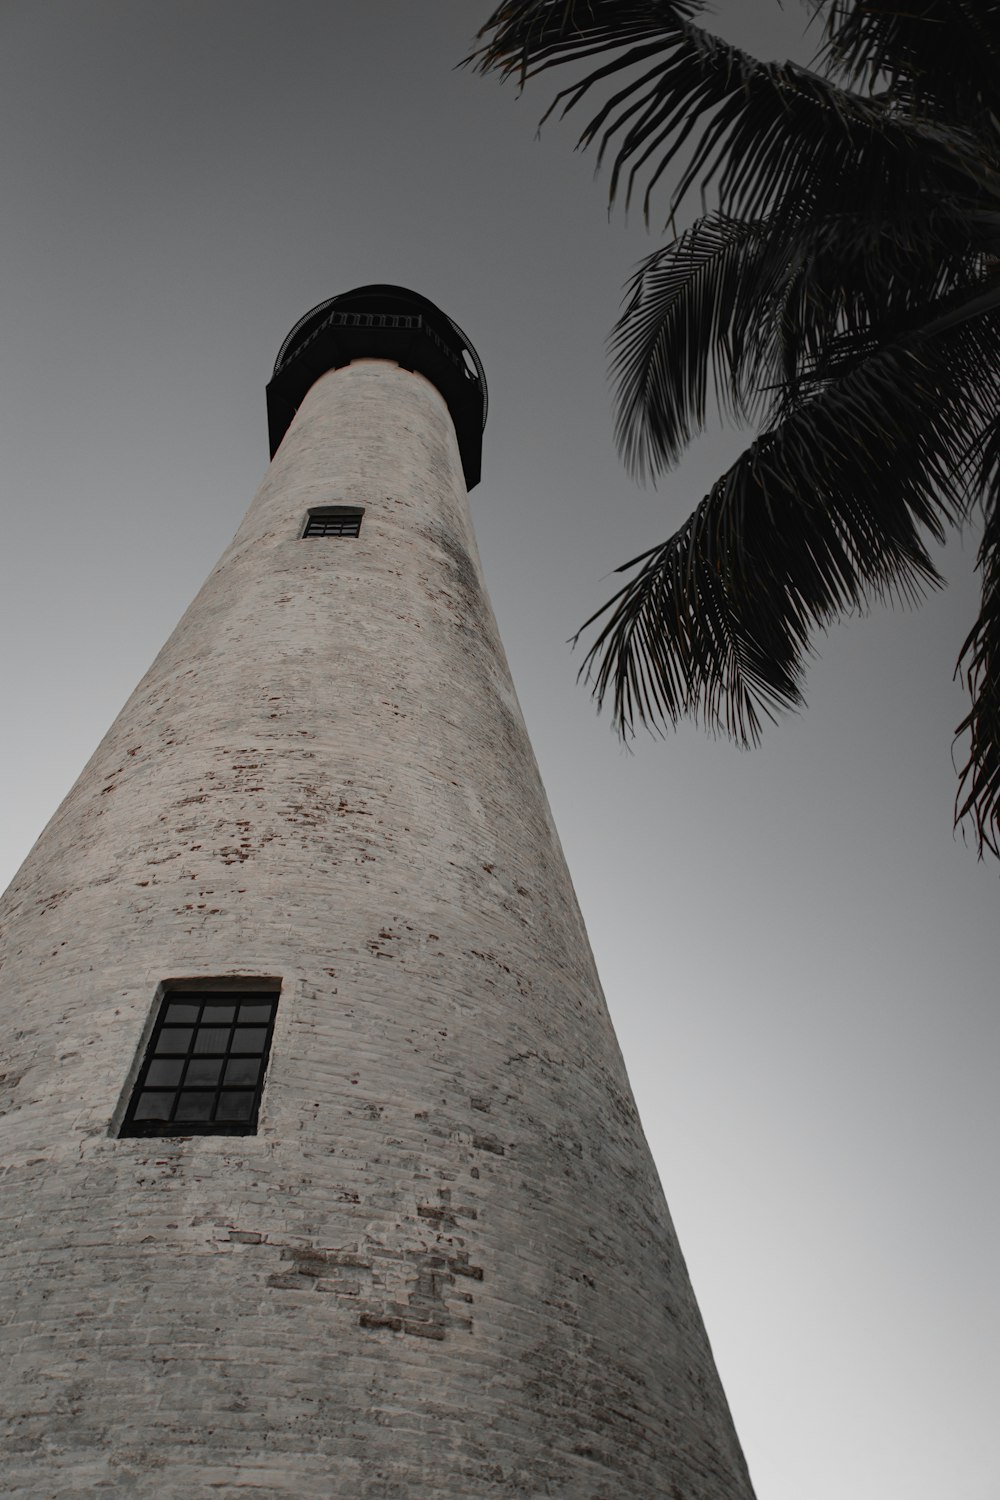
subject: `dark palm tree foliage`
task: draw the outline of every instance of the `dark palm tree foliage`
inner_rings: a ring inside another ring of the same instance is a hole
[[[824,30],[815,67],[760,62],[694,24],[704,0],[506,0],[482,29],[476,67],[524,80],[555,66],[582,64],[582,73],[558,94],[549,109],[592,111],[579,139],[610,162],[611,195],[641,200],[645,213],[672,168],[669,214],[695,185],[713,191],[712,210],[640,264],[612,337],[618,441],[627,464],[640,477],[656,476],[673,464],[705,419],[710,398],[760,433],[671,539],[623,567],[629,581],[586,625],[598,625],[584,664],[600,704],[610,697],[619,727],[662,727],[690,714],[749,745],[777,710],[799,704],[811,638],[839,615],[940,584],[927,544],[982,507],[982,609],[961,651],[957,670],[968,684],[972,705],[957,733],[969,736],[955,816],[971,818],[980,848],[1000,847],[1000,0],[808,0]]]

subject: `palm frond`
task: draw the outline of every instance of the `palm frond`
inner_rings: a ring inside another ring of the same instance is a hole
[[[1000,857],[1000,502],[1000,423],[994,427],[985,445],[982,467],[984,497],[985,526],[976,564],[982,577],[980,614],[961,648],[956,673],[970,693],[970,710],[956,729],[956,739],[968,735],[967,758],[961,770],[955,808],[955,823],[969,820],[981,858],[985,849]]]
[[[602,85],[620,84],[582,129],[580,145],[598,144],[599,160],[612,153],[610,192],[613,199],[623,183],[627,203],[644,173],[643,209],[648,215],[653,189],[699,131],[670,199],[671,214],[695,182],[715,183],[719,210],[729,217],[762,217],[777,201],[795,202],[819,179],[829,186],[851,175],[875,204],[887,184],[916,178],[940,194],[971,192],[982,173],[972,142],[959,130],[895,116],[878,100],[864,99],[795,64],[764,64],[685,19],[682,7],[663,0],[598,0],[568,5],[565,0],[512,0],[495,12],[481,34],[494,33],[472,60],[481,71],[495,70],[525,79],[553,67],[598,56],[607,60],[557,95],[547,114],[561,105],[564,115]]]
[[[675,461],[706,418],[710,376],[717,402],[740,421],[749,418],[756,400],[752,382],[741,378],[748,329],[755,329],[763,315],[763,304],[774,294],[774,276],[761,278],[757,273],[766,248],[761,224],[708,215],[669,245],[653,253],[640,266],[628,286],[626,304],[612,336],[612,374],[617,386],[616,438],[628,466],[640,477],[654,474]]]
[[[921,201],[908,215],[894,212],[878,220],[863,211],[801,219],[780,211],[762,221],[734,220],[711,214],[642,262],[627,288],[624,308],[611,337],[612,377],[616,386],[616,438],[627,467],[641,479],[654,476],[676,462],[695,432],[705,424],[710,389],[722,413],[745,422],[768,411],[772,422],[790,413],[834,350],[841,370],[849,347],[855,362],[902,330],[926,321],[928,306],[940,307],[946,294],[982,285],[984,255],[969,243],[969,224]]]
[[[502,77],[516,76],[522,84],[530,73],[565,60],[575,60],[648,37],[650,0],[622,0],[610,7],[605,0],[503,0],[480,29],[477,37],[488,39],[466,61],[475,63],[478,72],[498,71]],[[654,0],[660,26],[664,28],[689,22],[706,9],[705,0]]]
[[[611,695],[615,720],[624,733],[643,722],[654,729],[691,715],[747,744],[757,742],[764,719],[802,702],[801,682],[812,636],[835,618],[881,599],[914,598],[940,581],[926,548],[924,533],[938,538],[968,510],[971,475],[968,457],[995,418],[1000,372],[995,346],[1000,318],[959,326],[937,339],[911,339],[879,351],[796,409],[780,426],[757,440],[715,485],[683,528],[671,540],[624,567],[639,571],[582,629],[604,620],[580,670],[591,680],[599,706]]]
[[[957,670],[970,691],[970,710],[957,731],[970,742],[956,803],[956,819],[971,819],[980,850],[1000,848],[1000,0],[808,0],[828,21],[815,70],[758,61],[697,25],[703,0],[504,0],[483,28],[471,64],[521,83],[558,66],[578,69],[543,115],[588,109],[578,143],[609,163],[610,199],[640,196],[645,215],[668,170],[674,172],[669,212],[699,185],[703,218],[637,268],[611,341],[619,445],[630,467],[644,477],[672,464],[705,418],[710,395],[729,416],[763,421],[767,429],[715,485],[676,535],[620,569],[631,578],[582,628],[598,627],[582,666],[600,705],[610,698],[619,729],[660,728],[688,714],[751,744],[767,719],[801,702],[805,666],[817,631],[881,598],[913,598],[939,581],[926,545],[982,501],[987,522],[980,554],[983,608],[963,647]],[[717,211],[703,211],[710,190]]]
[[[996,0],[911,0],[904,5],[895,0],[832,0],[828,7],[824,56],[833,71],[854,87],[882,88],[911,112],[933,118],[984,122],[1000,113],[1000,3]]]

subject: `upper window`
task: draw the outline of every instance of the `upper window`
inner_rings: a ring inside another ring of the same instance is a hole
[[[261,990],[225,991],[170,989],[165,993],[120,1133],[122,1137],[206,1134],[248,1134],[255,1133],[278,996]]]
[[[364,508],[345,506],[325,506],[311,509],[308,513],[302,536],[306,538],[320,536],[355,537],[359,535]]]

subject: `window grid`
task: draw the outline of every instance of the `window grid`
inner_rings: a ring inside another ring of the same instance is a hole
[[[338,507],[311,511],[308,515],[303,533],[303,538],[322,536],[353,537],[359,536],[363,512],[361,508]]]
[[[246,1134],[255,1133],[278,996],[264,992],[234,992],[218,993],[169,991],[164,999],[121,1131],[122,1136],[184,1135],[213,1133]]]

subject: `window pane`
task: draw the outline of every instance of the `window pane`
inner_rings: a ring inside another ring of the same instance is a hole
[[[146,1076],[145,1083],[150,1086],[155,1085],[173,1086],[179,1084],[184,1064],[182,1059],[176,1060],[155,1060],[150,1063]]]
[[[197,1003],[191,1003],[171,1002],[167,1008],[165,1020],[172,1023],[197,1021],[200,1007]]]
[[[195,1053],[225,1053],[228,1046],[230,1031],[229,1027],[203,1027],[198,1029],[194,1047]]]
[[[213,1092],[190,1092],[185,1091],[180,1094],[174,1118],[178,1121],[185,1120],[205,1121],[212,1118],[212,1108],[215,1096]]]
[[[178,991],[166,986],[147,1051],[120,1130],[121,1137],[192,1136],[213,1133],[244,1134],[255,1129],[267,1061],[268,1046],[277,1006],[277,986],[266,980],[247,980],[247,988],[226,976],[209,981],[203,988],[188,989],[185,980]]]
[[[252,1057],[232,1059],[227,1063],[224,1081],[226,1085],[239,1084],[246,1084],[255,1085],[259,1076],[261,1065],[261,1059]]]
[[[236,1026],[232,1050],[236,1052],[249,1052],[262,1053],[266,1043],[267,1029],[263,1027]]]
[[[240,1014],[239,1018],[241,1023],[254,1022],[270,1022],[273,1008],[271,1004],[263,1003],[243,1003],[240,1008]]]
[[[244,1091],[232,1092],[225,1091],[220,1095],[218,1109],[216,1115],[216,1120],[243,1121],[251,1118],[255,1095],[253,1091]]]
[[[314,536],[340,536],[355,537],[359,535],[363,512],[359,509],[343,507],[337,510],[317,510],[309,513],[304,533],[305,537]]]
[[[235,1015],[236,1008],[234,1004],[211,1002],[204,1006],[203,1022],[215,1024],[219,1024],[231,1022]]]
[[[222,1058],[193,1058],[188,1065],[185,1081],[185,1087],[195,1084],[204,1085],[213,1085],[218,1083],[222,1065]]]
[[[173,1095],[168,1093],[151,1093],[143,1092],[140,1096],[135,1112],[135,1119],[155,1119],[164,1120],[169,1119]]]
[[[183,1053],[187,1051],[190,1044],[193,1028],[189,1027],[165,1027],[161,1032],[157,1041],[155,1050],[157,1054],[170,1053]]]

